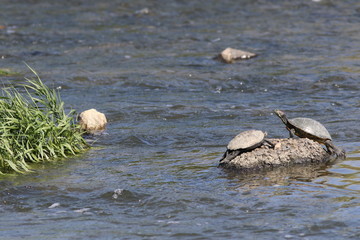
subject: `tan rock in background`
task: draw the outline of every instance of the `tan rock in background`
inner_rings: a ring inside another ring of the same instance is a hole
[[[83,112],[79,115],[79,123],[81,127],[81,129],[91,134],[99,133],[105,130],[106,124],[107,124],[107,120],[104,114],[99,112],[95,109],[90,109]]]
[[[237,60],[243,60],[252,58],[256,56],[258,56],[254,53],[248,52],[236,49],[231,48],[227,48],[221,52],[217,57],[218,59],[227,63],[232,63]]]

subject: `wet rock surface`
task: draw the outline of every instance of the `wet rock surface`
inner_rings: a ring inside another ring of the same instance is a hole
[[[95,134],[100,133],[105,130],[105,128],[107,124],[107,120],[104,114],[100,112],[99,112],[95,109],[90,109],[83,112],[79,115],[79,123],[81,127],[81,129],[85,131],[90,134]]]
[[[227,48],[224,50],[216,57],[215,58],[223,62],[228,63],[232,63],[237,60],[244,60],[252,58],[256,56],[258,56],[254,53],[253,53],[237,49],[229,48]]]
[[[331,155],[318,143],[306,138],[300,138],[296,139],[291,138],[287,139],[268,139],[276,146],[273,148],[266,144],[265,144],[260,147],[248,152],[242,153],[231,161],[227,163],[219,165],[220,167],[247,170],[269,169],[274,167],[289,166],[300,164],[308,164],[325,163],[333,161],[335,157]],[[339,156],[340,158],[345,156]]]

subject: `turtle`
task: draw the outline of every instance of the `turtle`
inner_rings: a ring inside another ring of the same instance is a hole
[[[313,119],[309,118],[297,117],[299,118],[288,119],[286,115],[283,111],[279,110],[274,110],[275,114],[279,117],[286,126],[286,127],[289,132],[291,139],[295,135],[301,138],[307,138],[315,141],[325,145],[329,154],[335,154],[339,156],[343,154],[343,150],[337,147],[333,144],[331,135],[325,127],[319,122]]]
[[[252,130],[243,131],[237,135],[231,140],[227,146],[227,150],[226,151],[223,155],[222,159],[220,160],[220,164],[224,164],[229,162],[235,158],[237,156],[245,152],[248,152],[264,144],[264,142],[266,142],[271,145],[270,146],[274,147],[274,145],[268,140],[264,138],[267,134],[267,133],[260,130],[256,130],[252,129]]]

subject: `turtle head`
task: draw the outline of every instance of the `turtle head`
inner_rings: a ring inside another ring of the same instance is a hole
[[[274,112],[283,122],[285,125],[288,121],[286,115],[283,111],[277,109],[275,110],[274,111]]]

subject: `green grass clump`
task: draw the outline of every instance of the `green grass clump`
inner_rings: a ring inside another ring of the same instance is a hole
[[[37,78],[33,79],[26,79],[27,83],[23,85],[25,92],[23,95],[13,87],[2,90],[2,97],[0,93],[0,173],[17,172],[23,173],[30,170],[29,163],[49,161],[53,161],[59,158],[64,158],[81,152],[88,147],[77,124],[75,122],[75,111],[71,110],[69,114],[65,114],[63,103],[58,92],[50,89],[43,83],[35,71],[30,68]]]
[[[14,72],[9,69],[4,68],[0,68],[0,76],[13,76],[19,74],[15,72]]]

